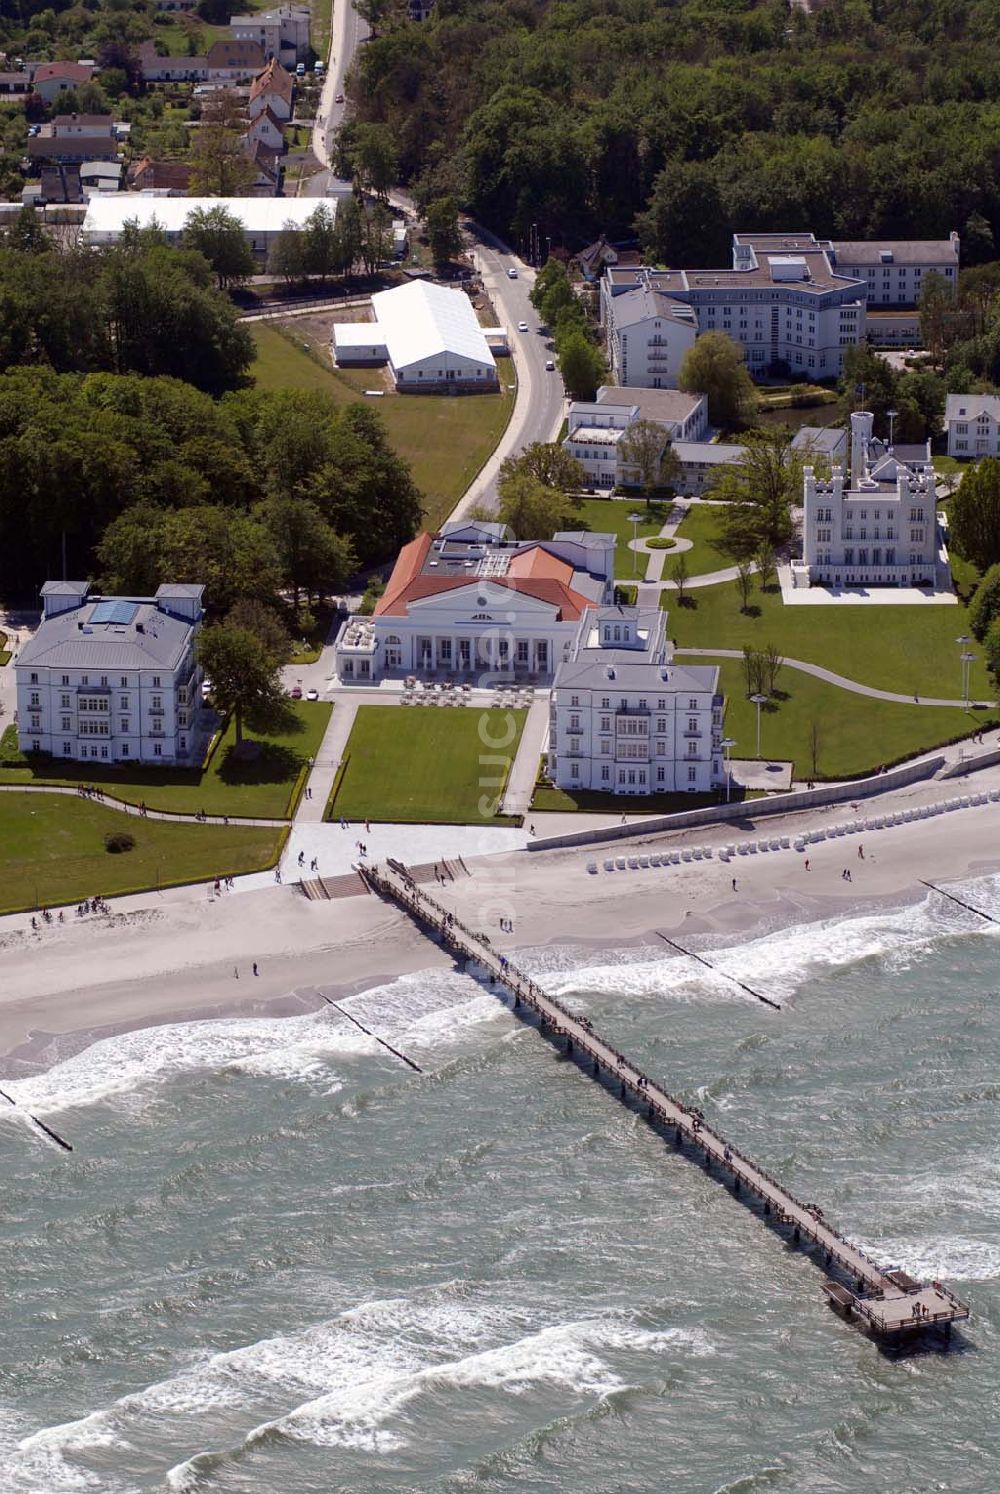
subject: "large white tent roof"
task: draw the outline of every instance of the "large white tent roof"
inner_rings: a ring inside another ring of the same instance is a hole
[[[222,207],[242,223],[245,231],[250,235],[280,232],[289,223],[300,229],[319,204],[335,212],[335,203],[305,198],[242,197],[222,198],[149,196],[138,193],[118,193],[91,199],[83,224],[84,238],[119,234],[128,222],[137,221],[141,227],[147,227],[155,221],[167,234],[180,233],[192,212]]]
[[[468,296],[463,292],[421,281],[415,282],[372,295],[372,307],[387,347],[392,365],[397,370],[449,353],[490,368],[495,368],[494,359]]]

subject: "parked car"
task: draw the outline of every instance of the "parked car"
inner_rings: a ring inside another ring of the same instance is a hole
[[[319,701],[319,691],[315,688],[310,688],[306,694],[306,699],[309,701]]]
[[[518,278],[518,270],[514,267],[509,267],[507,272],[508,278],[514,279]]]
[[[521,332],[528,332],[528,323],[523,320],[518,323],[518,330]]]
[[[290,694],[291,698],[295,700],[301,700],[303,693],[301,686],[297,685],[291,689]]]
[[[305,77],[305,65],[303,62],[299,62],[296,67],[296,76],[300,78]]]
[[[545,367],[546,371],[554,371],[555,365],[553,360],[550,359],[545,361]]]
[[[343,92],[337,92],[335,99],[336,104],[343,104],[345,97]]]

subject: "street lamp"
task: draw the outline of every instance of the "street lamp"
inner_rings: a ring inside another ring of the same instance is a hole
[[[960,647],[960,654],[963,700],[967,702],[966,678],[968,671],[968,662],[972,656],[967,653],[968,647],[973,641],[969,635],[959,635],[955,641]]]
[[[633,526],[633,573],[637,576],[637,561],[638,557],[637,544],[637,537],[638,527],[643,518],[640,514],[633,512],[628,517]]]
[[[970,705],[970,683],[971,663],[975,660],[976,655],[969,651],[963,651],[960,657],[963,667],[963,700],[966,707]]]
[[[889,423],[889,449],[891,452],[893,448],[894,422],[899,413],[897,409],[888,409],[886,413]]]
[[[726,799],[727,805],[730,801],[731,781],[731,774],[730,749],[736,745],[736,740],[726,736],[721,743],[725,757]]]
[[[768,696],[761,693],[757,693],[750,696],[751,703],[754,703],[757,709],[757,746],[756,755],[759,760],[761,756],[761,708],[768,700]]]

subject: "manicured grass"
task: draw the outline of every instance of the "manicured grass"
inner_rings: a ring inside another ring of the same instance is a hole
[[[96,895],[108,896],[266,869],[276,863],[286,831],[259,827],[209,826],[132,818],[89,801],[59,795],[0,793],[0,912],[75,903]],[[136,838],[133,850],[115,855],[105,850],[104,834],[126,830]]]
[[[200,812],[237,818],[287,818],[291,815],[308,770],[308,759],[316,756],[333,708],[328,702],[291,702],[300,729],[270,737],[246,734],[263,744],[258,757],[240,760],[234,759],[235,729],[231,721],[206,770],[114,764],[103,768],[95,763],[69,763],[57,758],[43,758],[35,765],[0,768],[0,783],[23,784],[96,785],[108,795],[132,803],[145,802],[148,808],[186,814]]]
[[[819,741],[816,777],[831,779],[849,778],[875,772],[878,768],[965,735],[993,721],[991,713],[890,703],[857,696],[788,667],[782,669],[777,680],[778,697],[761,711],[761,738],[762,756],[795,762],[795,776],[800,779],[812,778],[811,731],[813,722],[818,723]],[[720,661],[720,687],[727,696],[725,734],[735,739],[734,758],[756,756],[756,706],[746,698],[743,666],[735,661]]]
[[[527,712],[465,707],[436,707],[361,706],[345,750],[345,765],[326,815],[334,819],[473,824],[493,823],[517,750]]]
[[[722,507],[706,505],[692,505],[677,532],[677,538],[692,540],[693,549],[683,552],[690,576],[701,575],[732,566],[733,558],[722,551],[719,541]],[[664,574],[669,579],[670,572],[668,568]]]
[[[6,634],[0,631],[0,667],[8,663],[11,657],[11,652],[7,647],[8,639]]]
[[[502,392],[462,396],[386,394],[374,403],[384,421],[392,448],[410,466],[415,482],[424,496],[427,528],[436,528],[447,516],[499,442],[513,409],[514,392],[506,387],[514,382],[513,362],[501,357],[497,361]],[[257,324],[251,330],[258,349],[253,370],[258,386],[264,389],[287,388],[320,389],[339,405],[364,399],[364,389],[385,386],[381,369],[339,370],[315,360],[329,356],[317,346],[315,358],[271,327]]]
[[[614,533],[618,539],[615,560],[616,578],[631,581],[644,579],[648,563],[648,557],[629,548],[633,537],[646,538],[658,535],[670,511],[670,504],[654,500],[649,508],[641,496],[633,499],[584,499],[574,511],[573,526],[590,531]],[[632,512],[642,516],[636,531],[628,520]]]
[[[641,797],[616,795],[602,791],[582,790],[571,793],[552,786],[538,784],[531,802],[531,809],[536,812],[554,812],[658,814],[670,814],[713,806],[724,801],[724,793],[660,793]]]
[[[669,630],[680,646],[731,648],[775,646],[782,654],[826,667],[854,681],[898,693],[958,699],[961,689],[958,637],[972,632],[964,605],[871,605],[785,606],[778,591],[763,593],[756,586],[750,597],[751,615],[742,614],[735,582],[692,590],[681,608],[672,593],[663,593],[660,602],[670,610]],[[994,700],[995,688],[989,683],[979,647],[974,648],[977,657],[972,666],[971,688],[973,699]]]

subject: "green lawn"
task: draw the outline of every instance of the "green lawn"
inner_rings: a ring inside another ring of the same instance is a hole
[[[193,825],[125,817],[119,812],[88,801],[56,795],[2,793],[0,805],[0,912],[76,903],[95,895],[107,896],[261,870],[276,864],[286,831],[253,827]],[[114,855],[103,846],[105,833],[127,830],[135,837],[134,849]]]
[[[688,511],[677,532],[677,538],[692,540],[694,549],[683,552],[691,576],[705,574],[732,566],[732,557],[724,553],[719,546],[718,539],[722,509],[714,506],[693,505]],[[665,577],[670,578],[670,565],[663,570]]]
[[[526,711],[449,707],[361,706],[345,751],[345,766],[336,784],[326,817],[336,819],[471,824],[492,822],[506,784],[526,717]]]
[[[935,708],[885,702],[857,696],[788,667],[781,671],[777,681],[779,696],[761,711],[761,744],[763,756],[794,761],[796,778],[812,778],[811,733],[813,721],[818,725],[817,777],[837,779],[859,776],[966,734],[994,719],[983,712],[971,714],[957,708]],[[754,757],[756,752],[756,708],[746,697],[742,665],[735,661],[720,661],[720,687],[727,696],[725,734],[735,739],[733,757]]]
[[[571,793],[552,786],[539,784],[536,788],[531,803],[531,809],[536,812],[626,813],[672,814],[694,809],[712,807],[724,801],[724,793],[685,793],[681,792],[652,794],[644,797],[620,796],[601,791],[581,790]]]
[[[410,466],[415,482],[424,496],[427,528],[436,528],[446,517],[498,444],[512,412],[515,393],[506,386],[514,382],[513,362],[507,357],[498,360],[501,393],[463,396],[386,394],[374,403],[384,420],[391,446]],[[298,347],[273,327],[258,324],[250,328],[258,349],[253,371],[259,388],[319,388],[339,405],[363,399],[365,388],[382,388],[382,370],[338,370],[315,360],[329,356],[324,349],[314,348],[315,358],[305,351],[303,336]]]
[[[670,610],[669,630],[680,646],[729,648],[762,647],[771,643],[783,654],[830,668],[850,679],[897,693],[958,699],[961,689],[958,636],[971,633],[967,611],[962,605],[867,606],[863,605],[785,606],[778,591],[763,593],[756,586],[749,599],[754,615],[742,614],[734,582],[693,590],[680,608],[673,593],[663,593],[660,602]],[[996,692],[989,682],[978,645],[970,683],[974,699],[993,700]]]
[[[8,639],[6,634],[0,631],[0,667],[9,662],[11,656],[11,652],[7,647]]]
[[[642,496],[631,499],[584,499],[575,510],[572,522],[575,526],[589,531],[614,533],[618,538],[615,569],[617,579],[631,580],[644,578],[649,557],[632,551],[629,547],[635,533],[640,539],[658,535],[670,512],[671,504],[654,500],[648,509]],[[633,512],[642,516],[636,531],[628,519]]]
[[[264,745],[255,759],[235,761],[233,757],[235,730],[231,722],[204,772],[198,769],[140,766],[125,768],[120,763],[102,769],[96,764],[71,763],[45,757],[36,765],[0,768],[0,784],[52,783],[75,786],[82,783],[100,786],[106,794],[135,804],[144,801],[149,808],[180,813],[204,812],[234,818],[290,818],[307,773],[309,758],[316,756],[333,707],[327,702],[291,702],[300,726],[296,731],[259,739]]]

